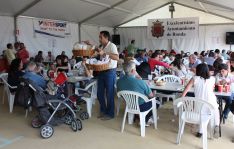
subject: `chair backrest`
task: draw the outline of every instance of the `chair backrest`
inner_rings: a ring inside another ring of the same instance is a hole
[[[74,66],[73,64],[73,68],[77,69],[81,64],[81,62],[76,63]]]
[[[139,106],[139,102],[138,102],[140,98],[146,101],[146,103],[149,99],[144,95],[137,92],[124,90],[123,91],[119,91],[117,94],[118,98],[122,97],[125,101],[126,102],[126,106],[129,112],[134,113],[139,113],[140,111]]]
[[[85,89],[86,90],[90,91],[89,90],[91,91],[91,96],[90,97],[95,99],[96,97],[97,99],[97,81],[94,81],[88,85]]]
[[[176,99],[173,104],[177,106],[180,110],[180,116],[183,112],[184,116],[184,119],[192,123],[199,123],[201,118],[201,115],[205,113],[202,113],[203,109],[205,112],[209,112],[210,113],[206,113],[211,115],[211,117],[214,116],[214,108],[211,104],[204,100],[193,97],[183,97]]]
[[[0,79],[1,78],[3,82],[5,87],[8,87],[8,89],[11,88],[11,89],[15,89],[18,87],[16,86],[11,86],[10,83],[9,85],[7,81],[8,77],[8,73],[4,73],[0,75]]]
[[[179,77],[172,75],[165,75],[163,76],[158,78],[158,81],[161,81],[162,80],[169,83],[181,83],[181,79]]]

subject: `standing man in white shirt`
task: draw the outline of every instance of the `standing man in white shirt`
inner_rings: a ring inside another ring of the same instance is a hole
[[[116,79],[116,75],[117,61],[119,60],[119,56],[118,51],[116,45],[111,42],[110,41],[110,33],[107,31],[101,31],[99,35],[99,40],[102,47],[98,49],[98,52],[100,56],[105,55],[103,54],[109,55],[110,60],[109,69],[104,71],[101,71],[98,75],[98,88],[97,95],[100,105],[100,115],[97,117],[102,119],[100,120],[109,120],[113,118],[114,118],[114,111],[115,107],[114,102],[114,95],[115,89],[114,87]]]

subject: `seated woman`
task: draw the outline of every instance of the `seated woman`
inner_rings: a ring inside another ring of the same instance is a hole
[[[37,85],[43,89],[46,89],[46,85],[47,83],[45,79],[40,75],[37,74],[36,69],[36,63],[34,62],[29,62],[29,63],[26,70],[25,75],[24,73],[23,78],[28,79],[35,83],[35,85]]]
[[[186,68],[184,64],[182,62],[182,58],[181,54],[177,54],[175,57],[174,61],[171,63],[172,69],[171,67],[172,71],[172,74],[179,77],[183,77],[187,75],[187,73],[188,73]]]
[[[56,57],[56,64],[57,72],[64,72],[68,73],[71,69],[71,66],[69,69],[69,65],[67,57],[63,57],[60,55]]]
[[[192,86],[194,86],[194,93],[196,98],[200,99],[205,100],[212,105],[213,105],[214,109],[214,120],[215,124],[214,133],[214,137],[217,138],[219,137],[219,125],[220,123],[218,106],[216,97],[213,91],[213,88],[215,84],[215,78],[211,76],[210,75],[208,66],[204,63],[200,64],[196,67],[196,76],[193,77],[189,82],[182,94],[182,97],[186,96],[187,92],[189,91]],[[202,111],[202,115],[203,114],[207,115],[208,114],[206,109],[205,107]],[[200,129],[196,136],[199,137],[201,137],[202,136],[201,131],[201,127]]]
[[[13,60],[12,60],[8,74],[8,79],[7,81],[9,85],[14,86],[18,86],[20,82],[20,79],[19,81],[20,77],[22,77],[24,74],[24,72],[22,72],[23,66],[22,60],[18,58],[17,58]],[[16,89],[10,89],[11,93],[12,92],[16,91]]]

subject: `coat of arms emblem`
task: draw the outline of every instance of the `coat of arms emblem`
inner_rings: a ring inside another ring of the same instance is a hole
[[[153,27],[152,25],[151,30],[152,36],[158,38],[163,36],[164,34],[164,26],[161,24],[164,23],[157,20],[156,22],[153,22]]]

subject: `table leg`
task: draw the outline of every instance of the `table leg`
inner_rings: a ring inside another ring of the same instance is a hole
[[[218,99],[219,103],[219,107],[220,117],[219,132],[221,138],[221,125],[223,117],[223,99],[221,98]]]

